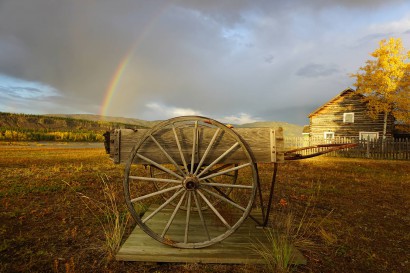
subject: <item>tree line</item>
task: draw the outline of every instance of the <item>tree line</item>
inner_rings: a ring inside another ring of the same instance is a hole
[[[89,131],[104,130],[108,130],[111,128],[121,128],[126,127],[131,125],[119,122],[99,121],[95,121],[89,120],[64,117],[49,116],[29,114],[0,112],[0,127],[8,127],[12,129],[16,128],[21,129],[34,129],[38,130],[45,129],[52,129],[56,131],[89,130]],[[142,127],[141,125],[136,127]]]
[[[75,142],[100,142],[104,141],[103,132],[83,131],[58,131],[42,130],[22,129],[18,129],[0,128],[0,141],[52,141]]]

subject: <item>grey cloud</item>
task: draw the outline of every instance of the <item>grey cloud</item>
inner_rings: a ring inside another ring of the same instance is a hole
[[[32,87],[20,86],[15,86],[11,87],[6,88],[11,92],[19,91],[23,91],[33,93],[38,93],[38,94],[42,93],[41,90],[42,89]]]
[[[310,63],[300,68],[296,73],[296,75],[304,77],[314,78],[318,77],[329,76],[340,72],[339,68],[335,65],[326,65],[320,64]]]
[[[143,31],[142,27],[148,23],[158,10],[152,5],[141,5],[132,1],[105,2],[102,6],[95,2],[90,2],[39,0],[21,0],[17,1],[4,1],[0,10],[0,41],[7,41],[0,45],[0,52],[4,52],[4,55],[0,53],[0,72],[13,76],[47,83],[67,93],[82,95],[91,100],[100,92],[105,89],[118,64],[125,53],[131,46],[138,35]],[[136,16],[130,10],[138,10],[142,13]]]
[[[309,120],[307,116],[312,111],[318,107],[309,105],[305,106],[298,105],[300,106],[291,106],[280,108],[266,108],[260,111],[259,115],[263,116],[267,120],[271,120],[285,122],[294,123],[300,125],[305,125],[309,123]]]
[[[343,6],[348,7],[358,7],[375,8],[380,7],[387,4],[397,4],[404,3],[407,1],[405,0],[392,0],[388,1],[382,0],[341,0],[333,1],[321,0],[317,0],[313,2],[315,2],[318,4],[322,3],[322,4],[326,5],[326,3],[329,5]]]
[[[55,96],[50,94],[53,94],[49,92],[48,93],[44,93],[42,89],[40,88],[24,86],[10,86],[8,87],[0,86],[0,92],[7,96],[7,100],[12,98],[16,99],[33,100],[44,100],[50,98]]]
[[[264,57],[264,61],[269,64],[271,64],[273,62],[274,58],[275,57],[271,54],[268,55]]]
[[[242,22],[244,19],[244,15],[250,12],[265,14],[271,14],[288,13],[295,10],[310,11],[310,12],[335,7],[349,9],[360,9],[367,8],[369,9],[380,8],[386,5],[405,3],[407,0],[393,0],[389,1],[381,0],[337,0],[333,1],[323,0],[312,0],[308,1],[304,0],[294,0],[290,1],[282,0],[259,0],[249,1],[245,0],[229,1],[209,0],[205,1],[201,0],[183,0],[174,3],[178,5],[198,11],[212,18],[225,24],[236,24]]]
[[[359,39],[358,39],[356,43],[359,45],[361,45],[369,42],[378,41],[382,39],[387,39],[387,38],[392,36],[392,33],[388,32],[390,33],[375,33],[364,36]]]
[[[312,78],[340,73],[338,66],[320,64],[329,62],[340,63],[332,59],[327,61],[314,59],[318,64],[313,63],[299,69],[295,78],[294,70],[295,64],[306,63],[312,51],[331,27],[322,25],[316,15],[326,9],[340,7],[350,10],[364,7],[379,8],[389,1],[335,1],[315,0],[273,1],[269,0],[251,1],[218,1],[214,0],[148,1],[122,0],[113,1],[43,0],[0,0],[0,73],[22,79],[43,83],[56,89],[61,96],[50,97],[48,102],[80,112],[98,113],[100,106],[118,68],[128,52],[132,53],[118,83],[109,112],[110,115],[151,118],[143,115],[148,103],[155,103],[169,107],[192,109],[217,116],[225,116],[245,113],[269,119],[273,116],[250,112],[264,107],[271,108],[293,105],[301,85],[296,80],[308,81]],[[310,22],[315,33],[323,33],[316,37],[302,24],[303,20]],[[322,87],[316,82],[309,87],[318,91]],[[233,37],[223,37],[223,30],[231,31]],[[330,52],[334,49],[330,46],[326,49]],[[333,58],[333,54],[322,58]],[[301,21],[294,20],[302,17]]]

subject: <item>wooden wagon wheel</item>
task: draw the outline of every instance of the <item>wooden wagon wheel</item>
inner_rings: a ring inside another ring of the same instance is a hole
[[[202,248],[221,241],[233,233],[243,222],[250,213],[255,197],[258,180],[257,171],[250,152],[246,145],[235,132],[217,121],[202,117],[193,116],[174,118],[159,124],[146,133],[133,149],[125,169],[124,187],[126,203],[133,217],[144,232],[161,243],[181,248]],[[149,172],[143,170],[140,164],[148,164],[164,172],[160,177],[152,177]],[[235,183],[224,174],[235,173]],[[151,209],[144,213],[140,208],[149,208]],[[208,211],[204,211],[204,205],[208,206]]]

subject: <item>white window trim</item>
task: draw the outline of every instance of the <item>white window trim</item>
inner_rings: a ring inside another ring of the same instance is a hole
[[[363,133],[364,134],[374,134],[378,135],[376,137],[376,141],[379,137],[379,132],[367,132],[361,131],[363,132],[359,132],[359,138],[360,140],[364,139],[362,140],[368,140],[364,138],[362,138]]]
[[[346,113],[343,113],[343,122],[346,123],[354,123],[354,112],[350,112]],[[346,116],[348,115],[352,115],[352,121],[350,122],[351,121],[346,121]]]
[[[324,139],[334,139],[335,137],[334,132],[329,132],[331,131],[327,132],[324,132]],[[329,135],[333,135],[331,136],[333,137],[329,138],[325,136],[329,134]]]

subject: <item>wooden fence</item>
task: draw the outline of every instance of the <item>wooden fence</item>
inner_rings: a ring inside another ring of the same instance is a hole
[[[357,157],[365,158],[384,159],[410,160],[410,139],[397,139],[389,138],[384,140],[380,139],[374,140],[360,140],[359,138],[337,137],[333,139],[326,139],[319,137],[312,137],[308,138],[304,137],[290,137],[285,139],[285,150],[289,150],[321,144],[334,143],[358,143],[356,147],[333,152],[326,154],[328,156]],[[302,152],[302,155],[307,155],[313,153],[318,152],[320,148],[312,148]]]

